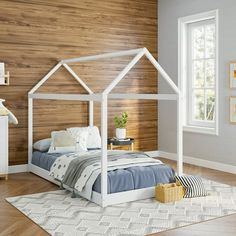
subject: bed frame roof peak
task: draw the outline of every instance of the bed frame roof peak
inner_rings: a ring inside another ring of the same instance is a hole
[[[29,95],[33,94],[61,67],[63,66],[77,81],[89,94],[95,94],[83,81],[68,64],[73,63],[77,63],[81,62],[101,60],[103,59],[134,55],[134,57],[110,84],[106,87],[102,93],[104,95],[108,95],[112,90],[126,75],[137,63],[143,56],[146,56],[156,69],[163,77],[174,91],[178,95],[180,95],[180,90],[152,55],[145,47],[136,49],[120,51],[108,53],[104,53],[95,55],[85,56],[74,58],[62,60],[55,65],[33,88],[29,91]]]

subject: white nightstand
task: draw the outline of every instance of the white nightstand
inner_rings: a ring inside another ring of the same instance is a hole
[[[8,116],[0,116],[0,177],[5,177],[6,181],[8,178]]]

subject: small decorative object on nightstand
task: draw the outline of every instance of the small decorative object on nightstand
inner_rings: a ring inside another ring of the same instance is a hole
[[[121,116],[121,117],[116,116],[114,117],[114,121],[116,129],[116,138],[119,139],[125,139],[126,137],[126,126],[128,118],[128,114],[127,112],[123,112]]]
[[[114,146],[122,147],[124,146],[128,146],[129,150],[134,151],[134,138],[116,139],[118,138],[108,138],[108,145],[110,146],[110,150],[113,150],[114,148]]]

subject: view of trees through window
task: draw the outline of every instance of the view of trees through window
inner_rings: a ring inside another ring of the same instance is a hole
[[[192,93],[190,94],[191,98],[192,120],[201,121],[215,121],[215,23],[198,25],[190,28],[191,41],[190,44],[190,53],[191,57],[189,62],[191,71],[190,86]]]

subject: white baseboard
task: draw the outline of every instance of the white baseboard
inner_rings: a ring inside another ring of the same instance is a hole
[[[236,174],[236,166],[225,164],[223,163],[210,161],[199,158],[187,156],[184,156],[183,159],[184,159],[184,163],[186,163],[202,167],[205,167],[216,170],[230,173],[235,174]],[[176,161],[176,154],[162,151],[148,151],[147,154],[152,157],[163,157],[163,158],[172,160]],[[9,174],[13,173],[28,172],[28,165],[26,164],[22,165],[19,165],[9,166]]]
[[[155,158],[153,157],[158,157],[159,155],[159,151],[157,150],[153,151],[146,151],[145,153],[149,155],[149,156]]]
[[[28,164],[25,164],[21,165],[17,165],[9,166],[8,171],[9,174],[15,173],[28,172]]]
[[[199,158],[187,156],[185,156],[183,157],[184,163],[190,164],[202,167],[204,167],[220,171],[229,173],[236,174],[236,166],[212,161],[206,160]],[[175,153],[171,153],[162,151],[155,151],[156,156],[162,157],[168,159],[176,161],[176,159],[177,155]],[[154,152],[152,152],[152,155],[154,155]]]

